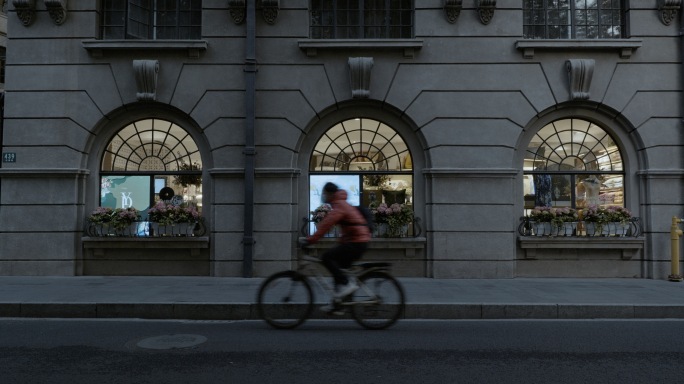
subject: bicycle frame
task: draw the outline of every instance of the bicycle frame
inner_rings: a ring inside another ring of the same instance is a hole
[[[334,286],[329,283],[329,279],[324,274],[327,270],[319,258],[305,254],[298,257],[298,265],[296,270],[308,279],[313,282],[327,294],[328,298],[333,298]],[[368,273],[376,271],[386,271],[388,266],[363,267],[363,264],[353,265],[348,269],[343,269],[349,276],[356,279],[359,286],[358,290],[365,292],[370,299],[361,301],[344,301],[339,304],[344,305],[375,304],[379,301],[375,292],[360,280],[361,277]]]

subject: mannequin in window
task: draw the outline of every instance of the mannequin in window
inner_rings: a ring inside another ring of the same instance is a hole
[[[535,206],[544,207],[551,207],[552,197],[552,180],[550,174],[534,174],[535,200]]]
[[[589,175],[588,177],[582,180],[578,183],[577,190],[577,198],[578,206],[582,206],[585,207],[593,205],[599,205],[600,202],[599,197],[599,193],[601,185],[600,181],[596,175]]]

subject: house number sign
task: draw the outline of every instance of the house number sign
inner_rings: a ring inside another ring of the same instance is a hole
[[[3,158],[2,162],[5,163],[15,163],[16,161],[16,153],[7,152],[3,152]]]

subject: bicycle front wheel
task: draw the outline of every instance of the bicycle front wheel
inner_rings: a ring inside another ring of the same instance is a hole
[[[310,315],[313,309],[313,292],[310,284],[305,276],[295,271],[284,271],[275,274],[266,279],[261,285],[258,292],[257,305],[259,316],[270,325],[279,329],[292,329],[302,324]]]
[[[353,294],[351,312],[353,317],[359,324],[368,329],[384,329],[395,323],[403,315],[405,304],[405,297],[403,289],[399,282],[392,276],[384,272],[378,271],[366,274],[360,277],[361,286]]]

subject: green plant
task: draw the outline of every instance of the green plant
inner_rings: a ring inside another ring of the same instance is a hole
[[[318,223],[322,221],[332,209],[332,207],[328,204],[322,204],[313,211],[310,212],[311,216],[311,219],[314,223]]]
[[[118,208],[114,210],[112,223],[115,229],[123,229],[127,227],[136,221],[140,220],[140,214],[138,210],[134,208]]]
[[[173,180],[174,184],[184,186],[182,187],[187,187],[191,185],[200,186],[202,181],[202,176],[195,174],[182,174],[174,176]],[[196,163],[190,164],[182,163],[179,168],[179,171],[197,171],[201,170],[201,166],[198,162],[194,162]]]
[[[595,205],[590,205],[592,206],[587,207],[582,210],[582,217],[583,221],[595,223],[602,224],[606,223],[610,221],[607,211],[603,208]]]
[[[107,207],[97,207],[88,218],[91,223],[98,224],[108,224],[117,229],[122,229],[139,220],[140,220],[140,214],[138,210],[134,208],[118,208],[114,209]]]
[[[386,223],[388,226],[388,230],[387,237],[397,237],[401,234],[401,228],[411,223],[414,219],[414,213],[410,208],[403,204],[395,203],[389,206],[383,203],[376,207],[372,207],[370,211],[374,214],[375,222],[378,223]]]
[[[114,209],[107,207],[97,207],[91,214],[88,219],[91,223],[98,224],[110,223],[113,219],[113,215]]]
[[[552,222],[555,216],[555,215],[551,207],[536,206],[531,212],[530,215],[530,219],[536,222]]]
[[[160,201],[148,211],[149,219],[150,221],[155,222],[161,225],[170,225],[178,223],[188,223],[197,222],[200,216],[195,207],[191,205],[184,205],[178,206]]]
[[[631,219],[632,215],[630,211],[623,207],[617,206],[610,206],[605,209],[608,222],[619,222],[623,224],[627,222]]]
[[[386,185],[391,179],[389,175],[383,174],[372,174],[368,175],[363,175],[365,183],[369,186],[382,187]]]

